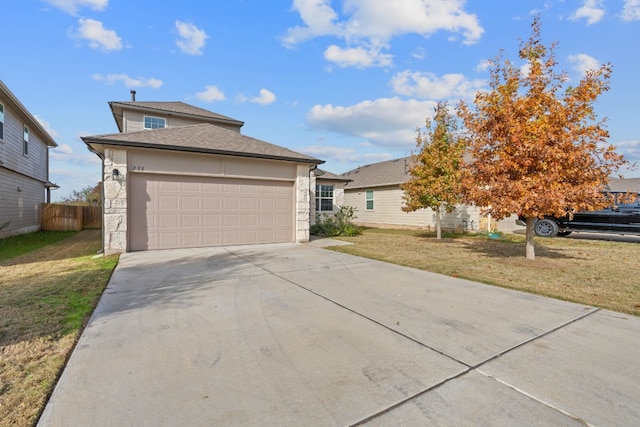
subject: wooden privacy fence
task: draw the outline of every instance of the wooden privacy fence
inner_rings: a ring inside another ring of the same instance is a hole
[[[102,226],[102,208],[98,206],[79,206],[58,204],[42,203],[42,230],[47,231],[78,231],[84,229],[100,229]]]

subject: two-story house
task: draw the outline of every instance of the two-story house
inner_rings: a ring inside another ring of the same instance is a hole
[[[267,142],[246,136],[240,132],[244,122],[181,102],[138,102],[132,90],[132,100],[128,102],[109,102],[119,133],[81,138],[103,161],[104,208],[103,245],[105,254],[142,250],[307,241],[309,236],[311,186],[315,184],[314,169],[324,161]]]
[[[49,157],[48,148],[58,145],[43,127],[8,88],[4,83],[0,80],[0,237],[36,231],[41,227],[42,202],[48,201],[51,188],[58,188],[55,184],[49,183]]]

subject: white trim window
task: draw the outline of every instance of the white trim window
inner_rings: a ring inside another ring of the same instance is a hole
[[[23,133],[23,153],[25,156],[28,155],[29,149],[29,128],[25,125],[24,124]]]
[[[374,190],[366,190],[365,195],[365,200],[366,210],[369,211],[374,210]]]
[[[148,116],[144,116],[144,129],[153,129],[166,128],[166,120],[167,119],[163,118]]]
[[[4,138],[4,106],[1,102],[0,104],[0,140],[3,140]]]
[[[316,185],[315,210],[319,212],[333,212],[333,205],[334,185]]]

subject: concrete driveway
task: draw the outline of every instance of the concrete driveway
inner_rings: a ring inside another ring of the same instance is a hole
[[[640,318],[526,294],[329,251],[310,244],[154,251],[124,254],[90,322],[80,340],[40,420],[40,426],[248,426],[439,425],[446,426],[483,425],[590,425],[623,426],[638,425],[640,418]]]

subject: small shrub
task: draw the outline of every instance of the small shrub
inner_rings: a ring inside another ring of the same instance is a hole
[[[362,234],[362,228],[356,225],[351,222],[356,218],[355,213],[356,209],[350,206],[340,206],[339,210],[334,214],[331,215],[316,213],[316,219],[315,224],[310,227],[310,234],[322,237],[343,236],[354,236]]]

